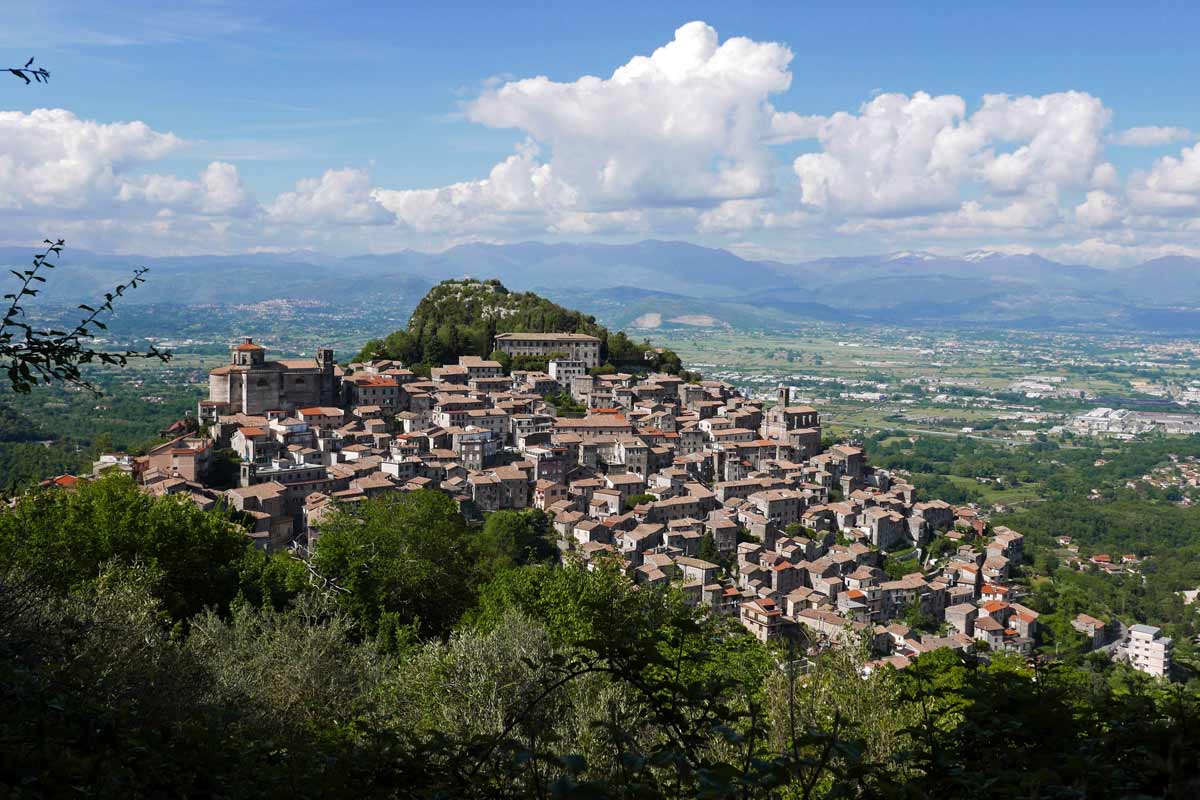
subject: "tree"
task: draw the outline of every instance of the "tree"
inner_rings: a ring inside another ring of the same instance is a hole
[[[503,373],[508,374],[511,370],[512,357],[508,352],[500,350],[492,350],[487,359],[500,363]]]
[[[464,554],[468,552],[467,525],[451,498],[440,492],[424,490],[418,492],[388,495],[339,510],[322,528],[321,536],[314,549],[312,565],[336,590],[339,604],[367,634],[391,635],[389,630],[411,626],[424,636],[445,635],[472,602],[471,564]]]
[[[3,297],[11,302],[0,321],[0,367],[6,372],[12,389],[18,392],[29,392],[34,385],[62,381],[96,390],[84,377],[80,366],[92,363],[124,366],[134,359],[157,359],[166,363],[172,355],[151,345],[147,352],[103,350],[94,348],[89,342],[107,326],[98,317],[113,310],[113,301],[142,283],[147,269],[138,269],[130,280],[105,293],[104,301],[95,306],[84,304],[78,307],[88,313],[70,330],[36,328],[26,321],[24,301],[41,293],[37,286],[46,282],[44,272],[53,268],[65,245],[64,240],[46,241],[47,248],[34,256],[31,269],[10,271],[20,283],[18,288]]]
[[[27,85],[35,81],[39,83],[48,83],[50,76],[49,71],[41,67],[34,68],[33,65],[35,59],[31,56],[23,67],[12,68],[8,68],[8,72],[20,79]]]
[[[905,606],[900,616],[901,620],[908,626],[913,629],[931,632],[937,630],[937,620],[927,611],[922,608],[919,602],[915,602]]]
[[[242,529],[223,513],[204,513],[187,496],[155,498],[143,492],[125,475],[110,475],[96,481],[81,483],[73,490],[45,489],[18,498],[13,509],[0,515],[0,563],[22,569],[61,596],[92,583],[108,563],[145,565],[157,571],[154,593],[174,620],[184,621],[206,607],[226,608],[238,592],[238,574],[249,543]]]
[[[285,738],[298,727],[348,723],[360,712],[367,691],[379,682],[380,654],[355,642],[353,620],[337,610],[329,599],[312,593],[301,596],[293,607],[285,610],[241,604],[233,609],[227,620],[210,611],[198,616],[189,634],[188,648],[216,678],[226,702],[232,704],[247,696],[256,700],[246,711],[258,715],[257,723]]]
[[[587,406],[579,403],[572,397],[570,393],[565,391],[558,393],[551,393],[546,395],[545,400],[548,404],[554,406],[557,416],[574,415],[584,415],[587,411]]]
[[[550,519],[542,510],[533,509],[524,511],[506,510],[493,512],[487,515],[481,531],[475,536],[473,542],[480,572],[487,577],[500,571],[527,564],[545,562],[556,555],[557,551],[552,541]]]
[[[655,502],[659,499],[654,495],[645,493],[631,495],[625,499],[625,510],[633,510],[636,506],[647,503]]]

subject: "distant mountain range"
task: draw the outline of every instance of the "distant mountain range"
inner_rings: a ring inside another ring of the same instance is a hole
[[[414,302],[433,284],[448,277],[497,278],[516,290],[533,290],[596,315],[608,325],[645,327],[730,325],[736,327],[785,326],[813,319],[921,325],[989,325],[1013,328],[1200,331],[1200,259],[1165,257],[1132,267],[1111,270],[1057,263],[1037,256],[977,251],[953,258],[912,251],[876,256],[827,258],[797,264],[743,259],[729,252],[685,243],[650,240],[628,245],[523,243],[507,245],[467,244],[434,254],[413,251],[337,258],[304,254],[173,257],[105,256],[69,249],[44,295],[47,302],[81,302],[122,281],[136,265],[151,267],[148,283],[130,296],[130,303],[246,303],[278,298],[320,299],[331,303]],[[1,248],[0,264],[20,269],[29,263],[29,251]]]

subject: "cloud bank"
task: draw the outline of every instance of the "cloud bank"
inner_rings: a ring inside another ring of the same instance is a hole
[[[296,176],[294,189],[260,201],[246,188],[236,165],[215,160],[192,178],[156,172],[155,163],[189,148],[186,135],[154,130],[141,121],[98,123],[60,109],[0,113],[0,237],[13,241],[59,231],[97,249],[185,252],[239,251],[254,248],[436,247],[466,240],[660,236],[806,255],[823,246],[968,248],[1005,243],[1090,263],[1118,264],[1161,253],[1200,250],[1200,147],[1191,131],[1166,125],[1113,129],[1114,113],[1098,96],[1069,90],[1042,95],[877,94],[851,109],[824,116],[776,106],[793,84],[792,51],[784,43],[725,38],[704,22],[690,22],[649,55],[636,55],[604,77],[586,75],[565,83],[538,76],[490,84],[462,106],[468,123],[521,134],[516,150],[475,180],[434,187],[380,186],[362,169],[331,167],[318,176]],[[1141,166],[1121,172],[1113,149],[1144,154]]]

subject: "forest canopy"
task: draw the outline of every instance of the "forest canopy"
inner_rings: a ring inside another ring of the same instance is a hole
[[[440,495],[430,492],[373,500],[340,510],[312,562],[256,550],[225,511],[199,511],[187,498],[143,496],[127,477],[111,476],[75,491],[44,490],[24,496],[0,523],[0,743],[0,790],[13,797],[411,797],[824,798],[967,797],[986,785],[989,797],[1192,797],[1199,790],[1200,694],[1194,686],[1169,687],[1109,662],[1036,665],[1003,654],[980,660],[947,649],[925,654],[906,670],[863,670],[863,653],[836,648],[799,669],[796,650],[758,642],[733,620],[688,606],[678,588],[638,588],[618,569],[557,563],[541,512],[511,512],[472,526]]]

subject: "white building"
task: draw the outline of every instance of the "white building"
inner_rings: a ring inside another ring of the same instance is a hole
[[[584,334],[572,333],[554,333],[514,332],[498,334],[495,338],[495,349],[513,356],[549,356],[557,353],[565,355],[568,359],[582,361],[586,368],[597,367],[600,362],[600,340],[596,337]]]
[[[1125,650],[1130,663],[1134,668],[1154,676],[1163,677],[1169,673],[1173,644],[1171,638],[1162,636],[1159,628],[1141,624],[1136,624],[1130,627],[1130,637]]]
[[[548,362],[548,370],[551,377],[565,390],[570,390],[573,378],[582,377],[586,374],[586,368],[582,360],[554,359]]]

